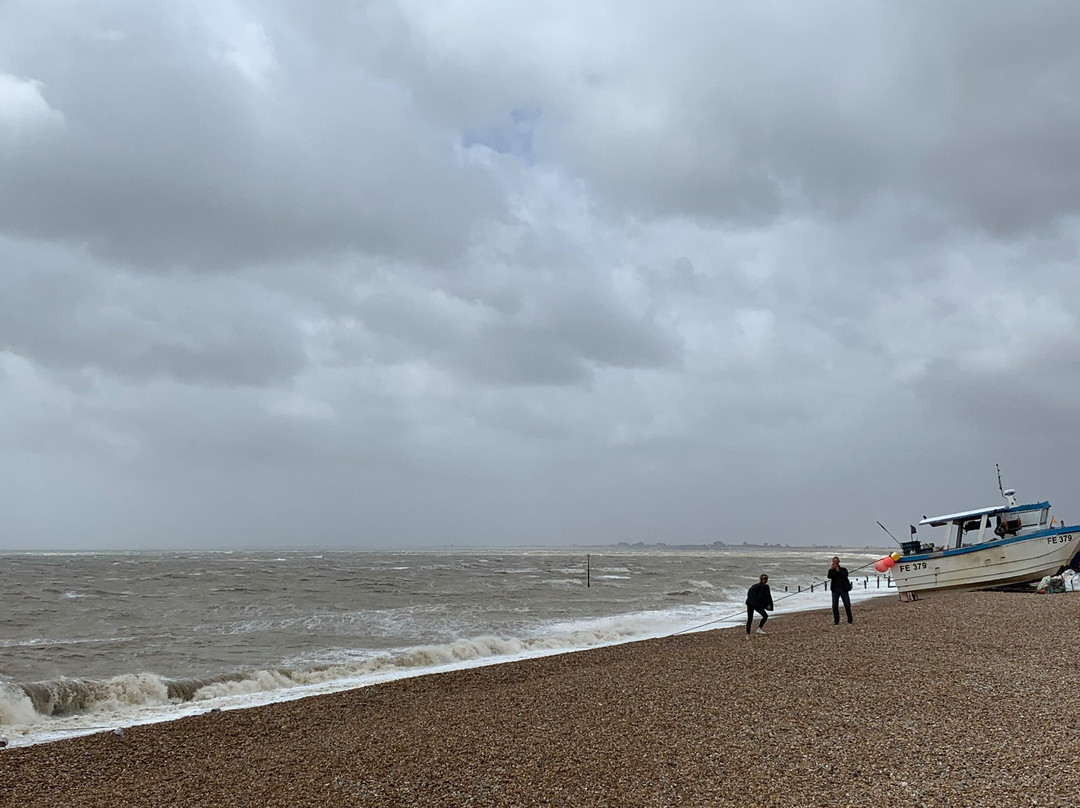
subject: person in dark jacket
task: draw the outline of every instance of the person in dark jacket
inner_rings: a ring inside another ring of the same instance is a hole
[[[747,611],[746,634],[749,639],[755,611],[762,616],[758,626],[757,634],[765,634],[763,627],[768,618],[767,611],[772,611],[774,607],[770,588],[768,584],[768,574],[761,574],[758,583],[751,586],[748,591],[746,601]]]
[[[838,604],[841,599],[843,602],[848,624],[853,623],[849,592],[852,587],[849,577],[848,570],[840,565],[839,557],[833,557],[830,568],[827,574],[831,593],[832,609],[834,620],[834,625],[839,625],[840,620]]]

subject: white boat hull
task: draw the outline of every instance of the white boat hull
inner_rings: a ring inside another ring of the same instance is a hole
[[[916,554],[904,557],[892,567],[892,582],[902,594],[942,590],[978,589],[1031,582],[1056,573],[1071,560],[1080,548],[1080,529],[1069,529],[1076,532],[1059,532],[992,542],[940,552]]]

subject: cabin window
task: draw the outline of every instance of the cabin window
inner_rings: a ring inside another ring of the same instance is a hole
[[[1047,523],[1049,515],[1049,508],[1043,508],[1040,512],[1039,526],[1045,526]]]
[[[1015,515],[1020,517],[1023,527],[1034,527],[1044,523],[1045,521],[1045,510],[1043,511],[1028,511]]]

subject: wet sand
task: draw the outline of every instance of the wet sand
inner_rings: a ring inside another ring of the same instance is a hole
[[[0,751],[0,806],[261,806],[861,806],[1080,806],[1080,719],[1077,666],[1080,651],[1080,595],[964,593],[903,604],[890,597],[856,605],[856,624],[836,627],[825,612],[784,615],[782,600],[766,635],[747,640],[741,630],[711,631],[409,680],[240,711],[220,712],[48,744]]]

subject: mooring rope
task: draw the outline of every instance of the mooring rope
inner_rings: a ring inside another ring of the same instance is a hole
[[[699,625],[684,628],[664,636],[676,636],[685,633],[692,632],[711,625],[727,621],[744,613],[745,608],[739,610]],[[792,592],[787,592],[780,596],[774,597],[774,603],[798,595],[811,593],[814,586],[820,585],[826,583],[828,578],[816,582],[812,582],[808,589]],[[878,562],[874,561],[863,565],[850,571],[849,576],[860,571],[872,566]]]

